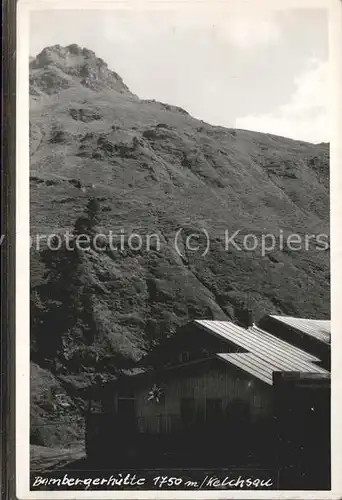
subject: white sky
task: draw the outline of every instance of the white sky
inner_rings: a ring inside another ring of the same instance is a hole
[[[56,44],[65,45],[76,43],[92,50],[106,61],[111,69],[119,73],[132,92],[143,98],[152,98],[183,107],[195,117],[213,124],[261,131],[314,142],[328,141],[328,13],[319,9],[296,9],[279,11],[249,10],[243,13],[234,12],[208,15],[194,14],[190,17],[176,12],[164,11],[141,12],[133,11],[68,10],[31,12],[30,22],[30,54],[35,55],[47,46]]]

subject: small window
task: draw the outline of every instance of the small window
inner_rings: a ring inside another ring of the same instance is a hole
[[[189,351],[185,351],[181,352],[181,353],[179,358],[181,363],[186,363],[190,361],[190,355]]]

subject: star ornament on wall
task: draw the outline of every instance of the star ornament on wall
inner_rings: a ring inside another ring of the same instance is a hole
[[[154,384],[150,390],[149,390],[147,398],[147,401],[155,402],[156,403],[160,403],[161,400],[164,394],[164,393],[163,389],[155,384]]]

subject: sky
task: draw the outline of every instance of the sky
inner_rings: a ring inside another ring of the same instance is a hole
[[[35,11],[30,13],[30,56],[36,56],[45,46],[77,44],[92,50],[108,63],[109,68],[119,73],[132,92],[142,98],[154,99],[183,107],[195,117],[211,124],[260,131],[316,143],[329,141],[328,108],[328,12],[322,9],[249,10],[186,14],[176,11],[156,10],[152,11],[74,10]]]

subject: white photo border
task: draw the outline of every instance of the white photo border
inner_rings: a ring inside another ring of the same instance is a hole
[[[342,213],[342,34],[342,2],[338,0],[236,0],[106,0],[19,0],[17,4],[17,51],[16,172],[16,332],[15,336],[16,352],[16,417],[16,496],[20,499],[149,499],[276,499],[337,499],[342,498],[342,343],[342,333],[338,330],[342,320],[342,225],[339,218]],[[46,491],[30,491],[29,429],[30,415],[30,352],[29,291],[30,283],[29,260],[29,218],[30,210],[29,187],[29,12],[40,10],[83,10],[132,9],[145,10],[168,9],[184,11],[184,15],[197,10],[208,11],[214,9],[260,9],[264,7],[270,9],[326,8],[329,12],[330,116],[331,120],[330,167],[331,239],[331,309],[332,331],[331,410],[331,468],[332,486],[330,491],[242,491],[232,490],[168,491],[164,490],[138,491],[76,491],[72,490]]]

